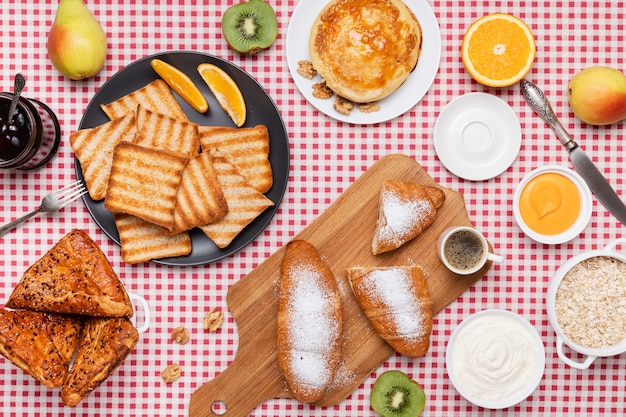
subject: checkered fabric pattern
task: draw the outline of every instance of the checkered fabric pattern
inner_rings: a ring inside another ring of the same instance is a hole
[[[36,217],[0,240],[0,304],[5,301],[24,271],[71,229],[83,228],[101,247],[129,291],[146,297],[152,313],[151,326],[119,369],[74,410],[62,406],[59,393],[51,391],[6,361],[0,358],[0,409],[5,416],[185,416],[192,392],[227,368],[237,353],[238,331],[226,304],[227,290],[311,223],[380,157],[397,152],[413,156],[438,183],[464,194],[469,218],[493,245],[495,251],[506,258],[434,318],[431,348],[425,358],[411,359],[397,354],[390,357],[344,401],[328,409],[276,398],[258,405],[252,416],[375,416],[369,405],[369,394],[376,377],[388,369],[401,369],[423,385],[428,400],[423,416],[499,416],[626,415],[626,355],[600,358],[586,371],[571,369],[557,358],[555,334],[548,321],[545,298],[550,278],[565,260],[584,251],[602,248],[625,233],[623,227],[594,199],[592,220],[582,234],[567,244],[552,246],[538,244],[526,237],[513,219],[512,199],[518,182],[532,169],[548,164],[569,165],[566,152],[550,130],[525,103],[518,86],[494,90],[475,83],[465,71],[459,54],[465,28],[485,13],[504,12],[518,16],[530,26],[537,40],[537,58],[528,77],[543,89],[564,126],[606,174],[618,193],[626,198],[624,122],[605,127],[586,126],[576,119],[567,104],[566,82],[583,67],[606,64],[626,71],[626,2],[615,0],[549,0],[543,1],[429,0],[441,29],[442,53],[439,70],[427,95],[406,114],[376,125],[343,124],[317,111],[303,97],[292,80],[285,55],[286,34],[292,12],[299,3],[294,0],[269,0],[277,13],[280,29],[275,45],[253,57],[231,52],[220,32],[222,12],[236,1],[164,0],[88,0],[86,4],[105,29],[109,48],[104,68],[97,76],[80,82],[61,77],[47,58],[46,40],[58,3],[54,0],[4,0],[0,8],[0,91],[11,91],[14,73],[22,72],[28,81],[23,95],[44,101],[55,111],[61,123],[63,139],[56,158],[43,168],[33,171],[0,171],[0,223],[5,223],[36,207],[42,196],[74,180],[74,157],[68,137],[78,126],[87,104],[107,79],[137,59],[160,51],[189,50],[211,54],[233,62],[254,77],[276,102],[289,134],[291,158],[289,183],[280,208],[268,227],[249,246],[227,258],[204,266],[174,267],[150,263],[131,265],[122,262],[119,247],[101,231],[81,201],[55,214]],[[536,391],[524,402],[505,410],[484,410],[464,400],[450,383],[445,366],[445,349],[451,333],[466,316],[489,307],[510,310],[528,319],[538,331],[546,348],[546,373]],[[438,115],[448,102],[461,95],[476,91],[494,94],[508,103],[519,117],[523,134],[521,150],[511,167],[494,179],[477,182],[462,180],[445,169],[434,151],[433,130]],[[226,313],[224,324],[217,333],[204,333],[201,320],[211,307]],[[179,363],[183,377],[171,384],[164,383],[159,374],[169,363]],[[174,344],[169,337],[173,328],[183,326],[192,334],[187,345]]]

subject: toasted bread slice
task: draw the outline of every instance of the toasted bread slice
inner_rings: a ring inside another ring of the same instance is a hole
[[[19,311],[12,311],[0,309],[0,353],[15,365],[27,372],[47,387],[54,389],[62,386],[68,372],[70,363],[79,341],[82,324],[82,320],[75,316],[46,313],[25,310]]]
[[[375,255],[396,249],[418,236],[426,228],[434,222],[437,211],[443,204],[445,200],[445,195],[442,189],[436,187],[424,186],[416,183],[388,180],[383,183],[379,196],[379,205],[378,216],[372,244],[372,251]]]
[[[111,166],[114,146],[123,141],[131,142],[135,139],[136,127],[136,121],[135,112],[131,112],[119,118],[96,127],[72,132],[69,137],[70,143],[80,163],[82,171],[90,196],[94,200],[100,200],[105,197]]]
[[[213,158],[207,151],[199,154],[194,158],[190,159],[183,173],[181,183],[178,190],[176,207],[174,215],[174,226],[171,233],[177,233],[191,229],[195,227],[215,222],[223,218],[228,213],[228,206],[213,164]]]
[[[270,140],[267,128],[263,124],[247,128],[236,128],[220,126],[198,126],[202,150],[213,153],[218,149],[236,168],[247,180],[249,184],[262,193],[269,191],[273,184],[272,168],[269,160]]]
[[[228,214],[222,219],[216,222],[199,227],[219,248],[226,248],[244,228],[269,207],[273,206],[274,202],[269,199],[249,184],[244,176],[231,164],[227,158],[216,152],[213,156],[214,165],[228,205]]]
[[[120,213],[116,213],[114,216],[117,229],[120,237],[121,251],[122,257],[125,262],[130,264],[134,264],[162,258],[188,255],[192,248],[190,235],[186,232],[182,232],[177,234],[171,234],[168,230],[164,228],[131,215]]]
[[[74,361],[61,392],[61,397],[65,406],[74,407],[85,398],[116,370],[136,345],[139,338],[138,332],[129,319],[123,318],[90,318],[85,321],[83,333]]]
[[[185,120],[181,120],[147,109],[144,105],[139,105],[137,111],[137,129],[140,134],[135,142],[142,146],[155,149],[160,149],[186,157],[192,157],[198,154],[200,149],[200,144],[197,125]]]
[[[189,159],[167,152],[143,147],[132,143],[123,142],[115,146],[110,177],[104,202],[104,207],[115,213],[125,213],[137,216],[147,221],[171,230],[174,224],[174,213],[177,195],[183,171]]]
[[[110,103],[100,105],[103,110],[112,121],[131,112],[136,112],[138,105],[141,105],[147,108],[180,120],[187,120],[187,117],[179,103],[169,87],[165,81],[160,78]]]
[[[133,317],[134,310],[126,290],[98,245],[83,230],[74,230],[66,235],[41,258],[27,269],[6,303],[7,308],[21,309],[68,314],[78,314],[94,316],[123,317]]]

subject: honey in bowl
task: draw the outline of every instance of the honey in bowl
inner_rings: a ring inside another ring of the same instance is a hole
[[[525,234],[537,242],[548,244],[561,244],[573,239],[583,231],[589,222],[592,211],[592,196],[589,188],[580,175],[568,168],[556,165],[550,165],[535,169],[524,177],[517,187],[514,198],[513,210],[516,221]]]
[[[569,178],[562,174],[553,172],[546,172],[531,179],[521,191],[519,206],[521,216],[526,225],[536,232],[543,235],[556,235],[566,231],[577,221],[581,207],[581,196],[575,183]]]

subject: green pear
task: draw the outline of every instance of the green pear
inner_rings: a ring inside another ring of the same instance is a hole
[[[71,79],[78,80],[90,77],[98,73],[104,64],[107,52],[107,43],[106,36],[101,26],[86,6],[82,0],[60,0],[55,18],[48,37],[48,55],[55,68],[62,74]]]
[[[577,118],[590,125],[608,125],[626,119],[626,76],[620,70],[604,66],[594,66],[581,70],[569,81],[568,88],[569,105]]]

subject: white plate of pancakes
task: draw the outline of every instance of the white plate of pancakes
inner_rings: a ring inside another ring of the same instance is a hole
[[[144,57],[128,65],[111,77],[94,96],[87,107],[79,125],[78,129],[90,128],[100,125],[110,120],[99,105],[109,103],[159,78],[150,65],[152,59],[157,58],[167,61],[188,75],[201,90],[209,102],[209,111],[203,114],[196,111],[180,97],[176,95],[177,100],[190,121],[205,126],[234,126],[231,119],[221,108],[196,69],[200,63],[211,63],[225,70],[240,87],[246,101],[248,112],[246,123],[243,127],[249,127],[261,124],[266,125],[270,139],[270,149],[269,158],[273,175],[273,187],[264,195],[275,204],[263,212],[244,228],[228,246],[220,249],[203,233],[197,227],[189,231],[192,247],[190,255],[153,259],[152,262],[168,265],[183,266],[200,265],[210,263],[234,254],[252,242],[267,226],[277,211],[286,189],[289,173],[289,146],[287,132],[281,116],[274,102],[259,83],[247,73],[228,61],[208,54],[189,51],[169,51]],[[105,208],[102,200],[93,201],[88,194],[83,197],[86,206],[92,217],[104,233],[120,246],[120,238],[112,213]],[[80,162],[75,157],[75,170],[78,179],[84,179]]]
[[[297,73],[300,61],[311,61],[309,50],[310,31],[318,15],[329,1],[300,0],[291,17],[287,32],[286,45],[286,53],[289,69],[296,85],[307,101],[319,111],[336,120],[354,124],[374,124],[384,122],[399,116],[408,111],[420,101],[428,91],[436,75],[439,68],[441,54],[441,35],[436,17],[427,0],[405,0],[405,4],[410,8],[418,20],[422,31],[422,49],[416,66],[403,84],[395,91],[386,97],[378,101],[379,110],[372,112],[362,112],[356,107],[347,115],[340,113],[333,107],[334,97],[327,99],[313,97],[313,85],[322,82],[318,74],[311,80]]]

